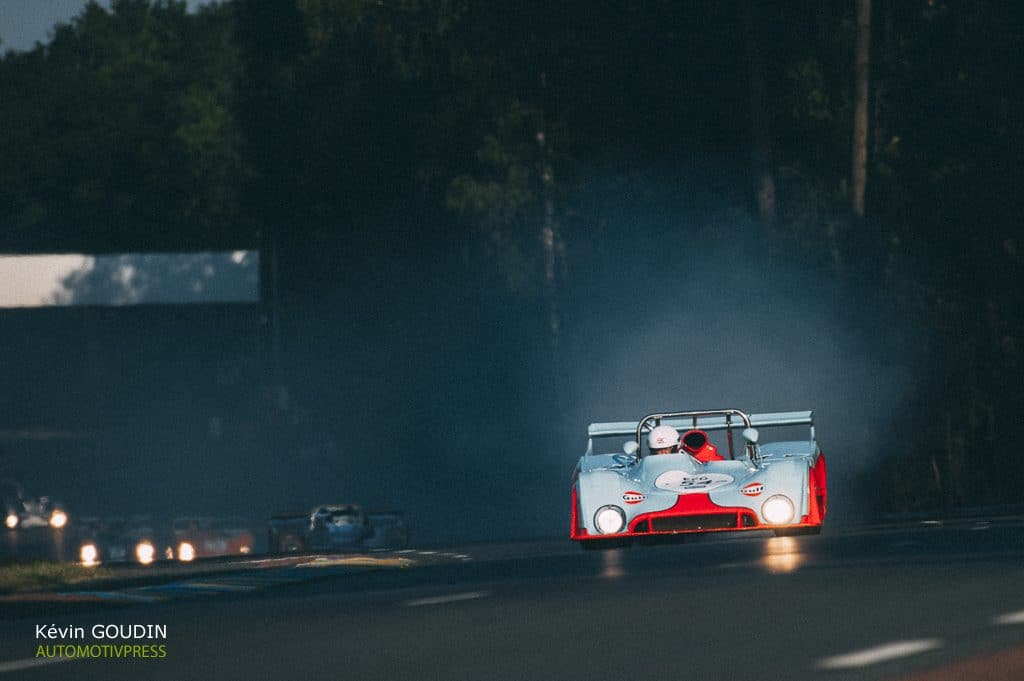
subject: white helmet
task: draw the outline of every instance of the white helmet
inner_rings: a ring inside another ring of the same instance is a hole
[[[677,430],[670,426],[666,425],[659,425],[651,430],[648,437],[648,443],[651,450],[661,449],[678,445],[680,436]]]

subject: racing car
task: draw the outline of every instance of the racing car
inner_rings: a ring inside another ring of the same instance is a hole
[[[157,547],[162,543],[157,540],[150,518],[146,516],[133,516],[129,517],[81,518],[78,525],[79,542],[78,555],[80,563],[87,566],[113,562],[134,562],[144,565],[149,565],[159,558]]]
[[[570,538],[585,548],[606,548],[628,545],[635,539],[659,540],[694,533],[769,530],[778,535],[819,534],[827,511],[826,463],[816,439],[811,411],[749,415],[737,409],[652,413],[635,422],[593,423],[588,427],[588,447],[572,474]],[[784,426],[809,426],[808,439],[760,442],[759,430]],[[712,440],[710,433],[725,439],[723,454]],[[742,428],[742,443],[735,442],[734,430]],[[665,443],[654,440],[668,434]]]
[[[48,496],[33,496],[26,493],[20,484],[9,480],[5,480],[0,483],[3,498],[5,527],[9,530],[28,530],[36,528],[63,529],[70,518],[60,501]]]
[[[322,550],[361,548],[386,550],[403,548],[408,544],[409,532],[402,513],[397,511],[365,511],[357,504],[320,505],[307,513],[282,513],[272,516],[268,524],[268,551],[275,554]]]
[[[183,562],[188,562],[200,558],[251,554],[254,544],[254,533],[245,519],[233,517],[195,517],[177,517],[172,524],[172,544],[166,555]]]
[[[332,504],[315,507],[309,517],[309,547],[314,550],[329,550],[362,546],[363,541],[373,534],[369,519],[362,507],[356,504]]]

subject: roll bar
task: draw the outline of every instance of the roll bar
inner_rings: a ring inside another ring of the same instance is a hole
[[[752,428],[799,425],[809,425],[811,440],[814,439],[813,411],[780,412],[749,415],[738,409],[706,410],[654,413],[646,415],[638,422],[619,422],[591,423],[588,428],[588,436],[592,438],[596,436],[633,435],[638,446],[642,443],[642,435],[658,425],[668,425],[678,429],[726,430],[730,458],[735,458],[733,448],[732,429],[737,427]],[[753,445],[747,444],[748,454],[754,459]]]

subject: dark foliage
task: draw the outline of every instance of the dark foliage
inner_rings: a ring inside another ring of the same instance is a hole
[[[189,13],[182,2],[115,0],[110,11],[92,3],[46,45],[0,59],[0,225],[4,250],[107,252],[261,247],[265,269],[279,260],[284,360],[293,399],[309,411],[300,421],[330,430],[328,412],[344,408],[356,423],[382,409],[417,413],[434,423],[483,423],[510,409],[538,433],[531,441],[575,445],[581,419],[611,416],[585,412],[574,373],[595,343],[615,336],[595,320],[635,324],[668,289],[648,270],[714,262],[724,299],[737,300],[764,286],[752,299],[783,310],[816,308],[805,282],[822,292],[844,340],[861,348],[879,372],[879,391],[901,386],[864,445],[887,453],[862,472],[883,511],[1014,502],[1013,481],[1024,471],[1012,444],[1017,415],[1024,405],[1020,357],[1024,308],[1020,252],[1022,105],[1020,18],[1007,4],[950,0],[876,1],[874,10],[867,216],[859,221],[849,211],[853,2],[797,2],[750,14],[748,2],[480,2],[476,0],[234,0]],[[770,225],[758,220],[749,180],[751,148],[757,132],[770,142],[779,213]],[[547,287],[541,229],[548,205],[562,240]],[[765,117],[751,115],[751,72],[763,73]],[[555,286],[561,328],[552,328],[542,295]],[[472,438],[451,424],[432,436],[456,444]],[[448,407],[401,388],[457,394]],[[765,407],[813,407],[799,391]],[[344,366],[344,386],[322,369],[327,358]],[[548,353],[550,333],[562,334],[559,354]],[[682,295],[703,291],[691,278]],[[552,427],[548,413],[567,414]]]

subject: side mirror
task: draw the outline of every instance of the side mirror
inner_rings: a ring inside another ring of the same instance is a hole
[[[640,445],[635,441],[631,440],[624,443],[623,448],[624,453],[629,456],[633,456],[640,450]]]
[[[745,440],[750,444],[757,444],[759,437],[759,432],[754,428],[747,428],[742,431],[742,435]]]

